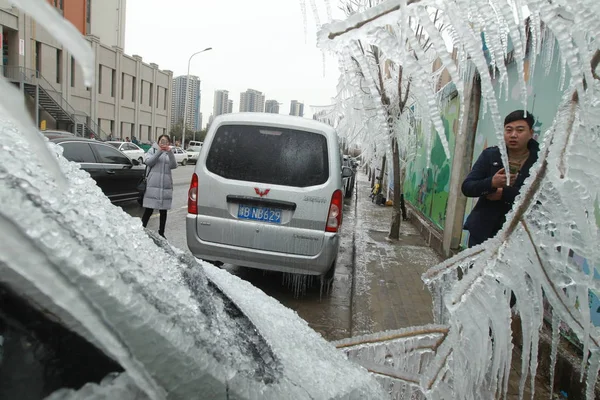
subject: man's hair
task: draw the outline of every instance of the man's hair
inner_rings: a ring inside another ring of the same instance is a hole
[[[526,111],[522,110],[517,110],[512,112],[505,117],[504,124],[505,126],[510,123],[521,120],[524,120],[528,124],[530,129],[532,129],[534,124],[535,120],[534,116],[530,113]]]

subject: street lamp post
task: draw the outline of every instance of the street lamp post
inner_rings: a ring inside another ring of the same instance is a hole
[[[184,102],[184,111],[182,131],[182,148],[185,148],[185,137],[187,125],[187,110],[189,90],[190,68],[192,58],[196,55],[202,53],[206,51],[212,50],[212,47],[208,47],[201,51],[199,51],[191,55],[188,61],[188,67],[186,81],[186,90]]]

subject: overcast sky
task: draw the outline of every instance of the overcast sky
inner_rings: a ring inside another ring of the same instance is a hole
[[[335,87],[339,73],[337,61],[328,54],[324,66],[322,53],[316,46],[316,26],[309,0],[307,2],[307,32],[306,36],[300,4],[300,0],[201,0],[128,0],[125,53],[141,55],[146,63],[156,62],[161,69],[173,70],[174,77],[187,74],[187,65],[190,55],[207,47],[214,49],[198,55],[192,59],[190,74],[201,78],[203,125],[207,123],[213,107],[214,89],[229,90],[229,98],[234,101],[233,112],[239,111],[240,93],[250,88],[263,92],[267,99],[274,99],[280,102],[280,114],[289,114],[289,100],[298,100],[305,103],[305,117],[313,118],[310,105],[328,105],[336,94]],[[331,0],[334,18],[343,18],[341,11],[337,10],[337,0]],[[327,16],[323,1],[319,0],[321,21],[326,22]]]

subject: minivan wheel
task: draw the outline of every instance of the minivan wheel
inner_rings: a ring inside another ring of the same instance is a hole
[[[336,266],[336,261],[335,259],[328,271],[322,275],[321,276],[321,281],[324,285],[328,286],[332,284],[334,279],[335,272]]]
[[[188,159],[183,159],[181,163],[183,165],[181,166],[186,166],[188,161],[186,160]]]

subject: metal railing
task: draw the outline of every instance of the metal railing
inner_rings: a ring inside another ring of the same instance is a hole
[[[0,66],[0,70],[5,78],[11,81],[33,85],[37,85],[45,91],[71,118],[75,126],[78,124],[83,124],[84,128],[92,132],[97,139],[106,140],[109,136],[84,112],[75,110],[62,95],[62,92],[58,90],[36,70],[24,67],[6,66]]]

